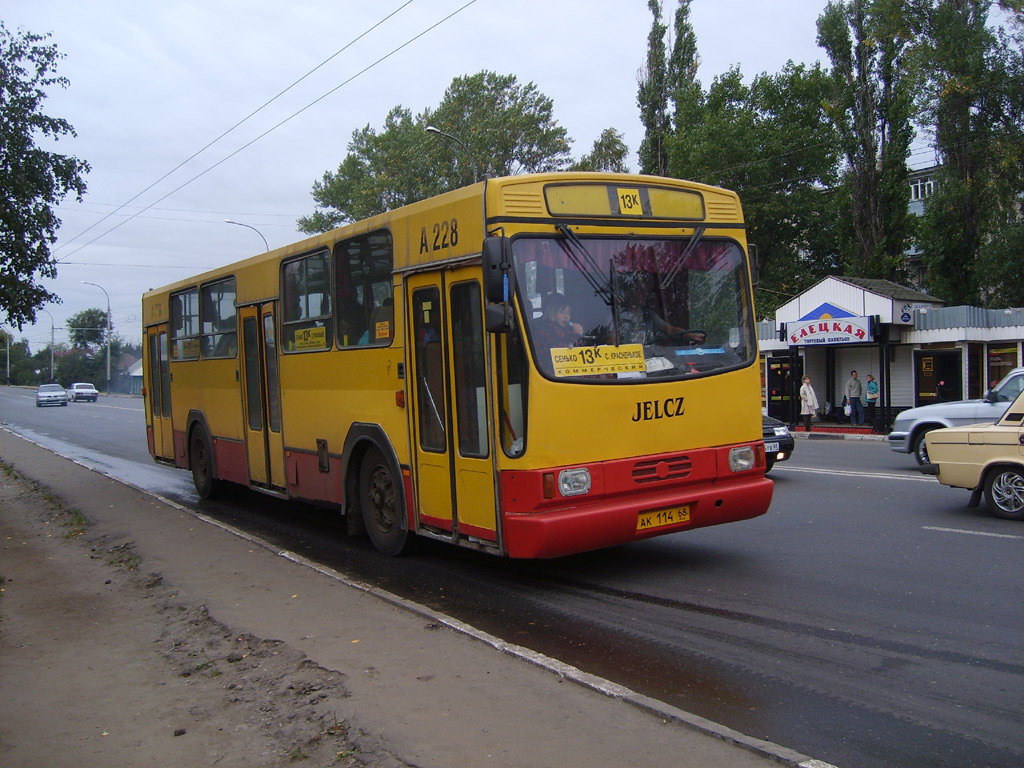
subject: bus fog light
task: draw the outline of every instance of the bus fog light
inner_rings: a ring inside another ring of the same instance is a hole
[[[755,453],[752,447],[748,446],[732,448],[729,453],[729,464],[731,471],[736,472],[746,471],[754,468],[755,464]]]
[[[576,468],[572,469],[564,470],[559,473],[558,482],[560,492],[564,497],[587,494],[591,488],[591,477],[588,469],[584,468]]]

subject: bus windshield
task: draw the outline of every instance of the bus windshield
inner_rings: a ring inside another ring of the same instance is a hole
[[[538,368],[552,380],[596,383],[635,382],[639,379],[675,379],[720,372],[748,365],[757,353],[744,253],[736,241],[701,237],[665,238],[615,238],[578,236],[566,227],[560,227],[565,237],[519,237],[512,242],[520,299],[526,315],[524,323]]]

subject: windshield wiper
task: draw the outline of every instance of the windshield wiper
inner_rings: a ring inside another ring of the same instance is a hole
[[[615,299],[610,283],[604,284],[597,277],[600,273],[600,267],[575,233],[565,223],[556,223],[554,227],[563,234],[568,242],[576,247],[586,261],[586,265],[584,265],[570,247],[563,246],[567,255],[594,290],[596,295],[602,298],[607,306],[613,306]]]
[[[699,226],[694,228],[694,233],[686,248],[679,258],[670,270],[664,274],[660,282],[660,288],[663,290],[668,288],[687,260],[703,237],[706,227]]]

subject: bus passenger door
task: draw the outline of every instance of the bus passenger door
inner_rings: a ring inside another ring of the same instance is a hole
[[[488,378],[479,269],[463,269],[438,274],[410,276],[407,285],[412,372],[411,381],[416,494],[421,523],[487,541],[498,540],[493,463],[490,455]]]
[[[273,301],[257,306],[239,308],[242,325],[242,391],[244,411],[247,460],[250,482],[264,487],[285,488],[285,478],[276,333]]]
[[[154,456],[170,460],[174,459],[174,450],[172,426],[168,334],[168,325],[164,323],[147,329],[147,347],[149,378],[148,401],[152,444],[150,449]]]

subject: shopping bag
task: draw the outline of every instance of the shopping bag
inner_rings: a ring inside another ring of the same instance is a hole
[[[844,415],[848,417],[852,415],[852,407],[849,403],[844,406]]]

